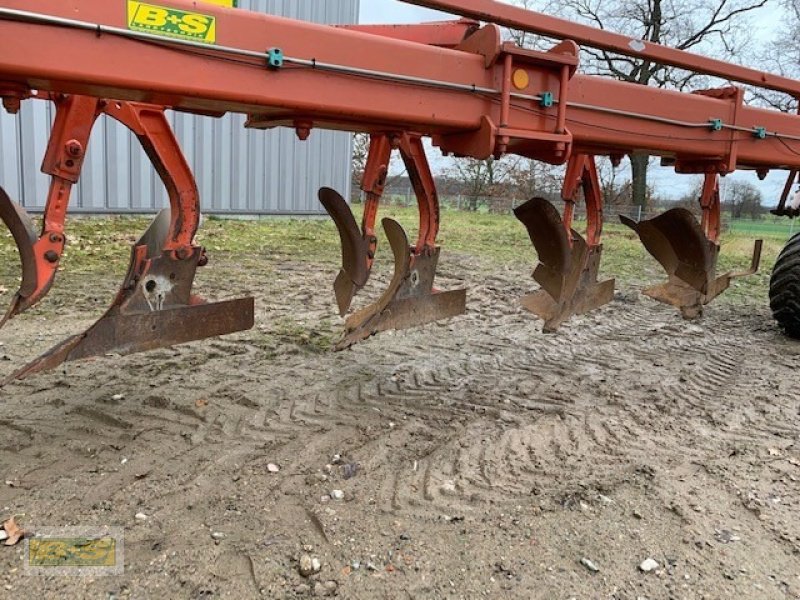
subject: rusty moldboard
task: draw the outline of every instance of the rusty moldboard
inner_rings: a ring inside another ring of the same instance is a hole
[[[83,333],[67,338],[10,376],[4,383],[57,367],[64,362],[111,353],[128,354],[192,341],[248,329],[254,325],[254,299],[250,297],[215,303],[206,303],[191,295],[192,284],[203,250],[196,246],[190,255],[182,259],[162,251],[170,226],[170,210],[162,210],[132,249],[129,267],[120,290],[106,313]]]
[[[341,316],[345,315],[351,304],[354,296],[367,282],[369,275],[367,264],[368,245],[364,239],[351,210],[344,198],[335,190],[328,188],[320,188],[318,195],[320,202],[334,221],[340,236],[342,252],[342,267],[334,283],[335,296]]]
[[[597,281],[600,261],[602,254],[602,246],[588,248],[580,236],[573,234],[577,236],[572,254],[572,262],[569,273],[565,278],[567,282],[561,299],[557,301],[544,288],[522,298],[521,302],[524,307],[544,320],[543,332],[555,332],[569,317],[592,311],[613,301],[616,280]]]
[[[749,269],[739,272],[730,272],[720,276],[716,275],[720,247],[707,238],[696,218],[686,209],[674,208],[650,220],[636,222],[622,215],[619,220],[637,233],[646,249],[662,266],[667,273],[668,281],[643,290],[644,294],[658,301],[677,307],[685,319],[690,320],[702,316],[704,307],[729,288],[734,279],[753,275],[759,270],[763,240],[756,240]]]
[[[542,289],[521,298],[522,306],[544,320],[543,331],[548,332],[556,331],[561,324],[571,316],[588,312],[609,303],[613,300],[615,280],[597,281],[603,245],[588,246],[582,236],[573,230],[568,235],[560,214],[550,202],[541,198],[534,198],[515,209],[515,216],[525,225],[540,261],[532,275]]]
[[[706,294],[713,279],[719,250],[718,246],[707,238],[695,216],[686,208],[673,208],[651,219],[638,222],[620,215],[621,222],[635,231],[648,252],[662,265],[668,276],[673,275],[702,294]]]
[[[346,333],[342,339],[335,346],[335,350],[342,350],[379,332],[390,330],[401,330],[423,325],[464,314],[466,307],[466,289],[433,293],[424,297],[407,298],[402,300],[396,300],[362,326]]]
[[[33,374],[55,368],[62,363],[111,353],[125,355],[194,341],[227,334],[252,328],[254,323],[254,298],[242,298],[217,303],[167,309],[161,311],[133,314],[117,314],[103,317],[85,332],[65,340],[10,376],[4,383],[25,378]]]
[[[22,278],[20,286],[4,316],[0,320],[1,328],[7,321],[27,307],[31,301],[31,296],[36,292],[38,281],[38,272],[34,246],[38,238],[34,225],[24,208],[12,201],[3,188],[0,186],[0,219],[8,228],[17,247],[22,267]]]
[[[335,350],[342,350],[381,331],[392,329],[404,329],[463,314],[466,309],[466,290],[440,292],[432,289],[440,251],[438,247],[429,255],[413,255],[405,231],[394,219],[384,218],[382,223],[395,258],[393,277],[387,288],[378,300],[347,318],[344,336],[335,346]]]

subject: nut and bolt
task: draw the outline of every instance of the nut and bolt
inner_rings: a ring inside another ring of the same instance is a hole
[[[65,145],[65,149],[68,155],[74,158],[80,158],[83,154],[83,147],[81,143],[74,139],[68,141]]]

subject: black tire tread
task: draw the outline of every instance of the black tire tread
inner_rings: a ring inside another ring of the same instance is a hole
[[[800,232],[791,238],[780,254],[774,267],[770,283],[770,304],[773,316],[789,337],[800,339]]]

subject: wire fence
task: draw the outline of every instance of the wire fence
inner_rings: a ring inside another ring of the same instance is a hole
[[[748,215],[734,215],[728,207],[723,206],[722,217],[723,232],[730,232],[752,237],[765,237],[785,240],[800,231],[800,224],[797,220],[772,215],[765,209],[764,213],[756,216]],[[458,194],[439,194],[439,206],[445,210],[454,210],[503,215],[513,214],[513,209],[526,201],[522,199],[489,197],[470,197]],[[604,223],[608,225],[619,224],[619,216],[624,215],[636,221],[650,219],[662,213],[673,205],[665,205],[644,207],[632,204],[619,204],[604,207]],[[411,188],[400,191],[386,191],[380,201],[384,204],[407,207],[416,206],[416,198]],[[581,202],[575,206],[574,221],[578,224],[586,221],[586,208]],[[354,188],[351,198],[355,202],[362,202],[364,198],[360,189]],[[563,210],[563,202],[557,197],[549,198],[559,210]],[[696,204],[688,208],[700,219],[701,214],[700,205]]]

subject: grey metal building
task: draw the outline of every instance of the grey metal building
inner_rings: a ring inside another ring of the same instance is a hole
[[[299,143],[292,129],[264,131],[244,129],[245,115],[230,115],[217,119],[169,112],[169,116],[197,179],[204,211],[208,213],[237,214],[320,214],[324,212],[316,198],[317,189],[325,184],[348,195],[350,188],[351,135],[345,133],[315,130],[308,141]],[[71,213],[131,213],[152,212],[166,205],[166,192],[137,141],[126,129],[110,119],[103,116],[94,128],[80,182],[71,197]],[[39,171],[55,111],[49,102],[27,101],[18,115],[12,116],[0,110],[0,183],[12,197],[29,210],[42,210],[50,179]],[[359,0],[239,0],[240,8],[322,23],[356,23],[358,18]]]

